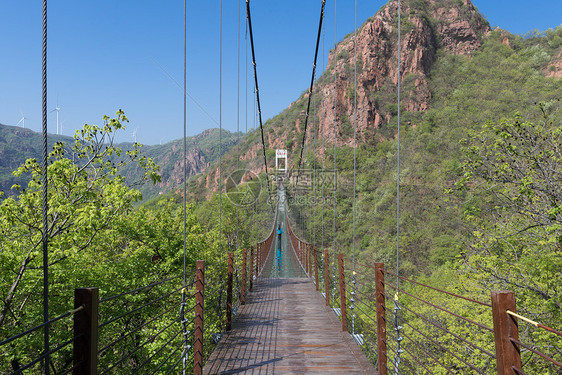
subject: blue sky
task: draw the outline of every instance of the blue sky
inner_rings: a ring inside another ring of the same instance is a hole
[[[58,102],[64,135],[71,135],[85,123],[101,123],[102,116],[123,108],[131,121],[119,141],[132,140],[132,133],[136,128],[138,142],[155,144],[181,138],[183,134],[183,92],[173,79],[181,85],[183,78],[183,0],[155,2],[122,0],[75,1],[50,0],[49,5],[48,42],[48,109],[53,110]],[[252,0],[251,5],[263,120],[273,117],[285,108],[307,88],[310,79],[321,0]],[[26,127],[39,132],[41,125],[41,2],[25,0],[16,1],[0,0],[0,123],[15,126],[24,114]],[[188,91],[210,116],[205,113],[188,98],[188,135],[193,135],[211,127],[219,127],[214,121],[219,121],[219,1],[189,1],[188,6]],[[251,63],[248,64],[248,122],[245,115],[246,91],[245,2],[241,0],[240,95],[240,116],[237,122],[237,70],[238,0],[223,0],[223,57],[222,122],[225,129],[236,131],[238,122],[241,131],[255,126]],[[520,35],[534,28],[542,30],[559,25],[562,21],[562,0],[550,0],[531,2],[527,0],[472,0],[492,25]],[[340,0],[337,4],[337,40],[354,30],[354,2]],[[334,0],[327,0],[324,55],[319,55],[318,77],[326,61],[329,49],[334,46]],[[359,24],[375,13],[386,1],[358,0],[358,20]],[[49,113],[49,133],[56,133],[56,114]]]

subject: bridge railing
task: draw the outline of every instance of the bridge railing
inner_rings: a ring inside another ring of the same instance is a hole
[[[562,337],[562,332],[546,326],[517,314],[514,292],[506,291],[491,292],[491,302],[483,302],[484,296],[467,296],[465,291],[455,293],[398,275],[385,269],[383,263],[367,264],[355,261],[329,250],[320,250],[296,236],[287,220],[286,226],[289,239],[303,269],[322,294],[326,302],[340,318],[343,330],[349,332],[368,357],[378,368],[379,374],[394,373],[397,368],[408,373],[426,373],[525,374],[523,367],[533,362],[533,372],[562,373],[562,353],[555,349],[561,345],[538,348],[519,339],[519,321],[523,321],[553,336],[553,340]],[[525,358],[522,366],[521,351]]]
[[[491,293],[491,303],[480,301],[483,296],[468,296],[438,288],[421,282],[397,275],[384,269],[384,264],[378,263],[371,265],[354,262],[339,253],[336,262],[330,260],[328,251],[316,255],[324,257],[324,261],[338,271],[326,273],[325,284],[339,289],[330,297],[325,291],[326,301],[336,312],[342,323],[342,330],[349,332],[379,370],[379,374],[393,373],[397,367],[408,373],[425,373],[524,374],[525,363],[534,362],[533,373],[562,373],[561,353],[554,348],[561,346],[547,345],[541,349],[519,340],[519,322],[524,321],[559,339],[562,333],[517,314],[514,293],[509,291],[496,291]],[[335,283],[330,274],[337,275]],[[522,350],[526,360],[522,361]]]
[[[106,296],[97,288],[79,288],[75,290],[73,310],[52,319],[48,322],[51,332],[57,331],[57,337],[62,337],[60,332],[64,332],[67,337],[60,343],[53,343],[48,353],[22,354],[35,352],[27,344],[32,340],[39,342],[46,324],[41,324],[0,341],[0,350],[5,358],[13,358],[11,363],[0,363],[0,372],[12,375],[26,373],[41,373],[47,356],[57,363],[56,374],[103,374],[118,373],[137,374],[154,373],[163,374],[178,373],[184,366],[188,373],[200,374],[206,360],[224,332],[231,329],[233,317],[239,305],[243,304],[255,276],[260,272],[274,237],[273,231],[266,239],[257,244],[257,251],[242,250],[242,259],[237,259],[232,252],[228,254],[228,263],[210,264],[205,272],[205,261],[197,261],[197,267],[187,273],[183,284],[183,274],[154,281],[137,288]]]

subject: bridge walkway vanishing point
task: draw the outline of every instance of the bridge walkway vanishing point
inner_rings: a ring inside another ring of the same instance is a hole
[[[273,241],[269,257],[260,276],[254,285],[254,290],[249,294],[245,305],[241,306],[233,323],[232,329],[221,340],[211,355],[204,369],[205,374],[376,374],[376,371],[349,333],[342,331],[340,322],[331,308],[325,306],[325,301],[315,289],[315,285],[304,273],[287,238],[287,231],[284,227],[285,232],[282,236],[281,257],[279,257],[277,240]],[[283,206],[279,208],[278,222],[285,223]]]

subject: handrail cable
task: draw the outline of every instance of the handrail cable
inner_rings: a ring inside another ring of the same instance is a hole
[[[268,200],[271,200],[271,192],[269,184],[269,177],[267,161],[266,154],[266,148],[265,144],[263,127],[261,111],[261,105],[260,101],[258,79],[254,45],[251,19],[250,4],[250,0],[246,0],[246,8],[250,41],[252,56],[252,60],[254,73],[255,87],[256,98],[258,110],[259,123],[261,135],[262,147],[265,169],[266,175],[266,179],[268,191]],[[275,209],[271,205],[272,210]]]
[[[128,291],[120,293],[119,294],[104,298],[99,300],[99,303],[107,302],[107,301],[121,297],[126,295],[133,294],[142,290],[161,285],[169,281],[182,277],[184,275],[177,275],[179,276],[175,276],[149,284],[145,286],[141,287]]]
[[[402,280],[407,281],[412,283],[418,285],[434,290],[438,292],[453,296],[457,298],[463,299],[467,301],[471,302],[484,306],[492,308],[492,305],[490,304],[473,299],[454,293],[443,290],[415,281],[402,276],[397,276]],[[384,270],[383,272],[391,275],[395,276],[397,275],[389,271]],[[371,268],[375,268],[371,266],[367,266],[367,267]]]
[[[183,286],[158,298],[144,304],[132,310],[126,312],[118,316],[98,325],[98,328],[101,328],[110,324],[117,320],[134,313],[137,311],[141,310],[143,308],[161,300],[173,294],[178,292],[183,289]]]
[[[486,350],[454,333],[448,329],[428,318],[419,313],[417,313],[404,305],[398,302],[401,308],[406,310],[425,321],[431,325],[442,330],[443,331],[451,335],[461,341],[481,351],[490,357],[496,360],[496,355]],[[386,298],[390,299],[392,298],[385,293]],[[403,320],[403,318],[399,317],[400,320]]]
[[[132,355],[145,346],[149,343],[151,342],[163,332],[177,322],[177,320],[174,320],[155,334],[151,336],[141,344],[135,347],[133,351],[128,353],[121,358],[116,362],[111,365],[112,366],[108,368],[103,372],[99,375],[104,375],[108,373],[114,368],[123,362]],[[194,311],[195,307],[193,307],[190,311]],[[192,330],[191,335],[193,332]]]
[[[543,353],[537,350],[530,346],[525,344],[518,340],[512,337],[509,337],[509,340],[513,343],[519,345],[535,354],[552,363],[557,366],[562,368],[562,363],[559,362],[547,356]]]
[[[45,363],[44,367],[45,375],[50,375],[50,370],[49,364],[50,362],[49,337],[49,306],[48,302],[49,292],[48,269],[49,268],[48,255],[48,190],[47,167],[48,150],[47,133],[47,0],[43,0],[42,5],[42,149],[43,153],[42,158],[42,230],[43,270],[43,310],[44,332],[44,343]]]
[[[307,108],[305,116],[305,120],[302,139],[301,146],[299,161],[298,165],[296,183],[299,180],[303,154],[306,138],[307,129],[310,109],[311,101],[312,100],[316,66],[318,53],[323,22],[324,16],[324,11],[326,0],[322,0],[321,6],[321,10],[318,29],[317,36],[312,74],[311,78]]]
[[[494,331],[493,329],[482,324],[474,321],[470,319],[466,318],[447,309],[436,305],[432,303],[414,295],[403,290],[404,289],[395,288],[395,286],[387,283],[383,283],[393,289],[395,289],[397,293],[399,292],[409,296],[417,300],[437,309],[447,313],[465,321],[472,324],[476,325],[481,328],[488,331],[493,333]]]
[[[79,338],[83,336],[83,334],[80,334],[62,343],[56,347],[46,352],[39,357],[22,367],[9,374],[12,375],[21,374],[27,369],[39,362],[43,360],[48,360],[50,357],[50,355],[60,350],[69,345]],[[44,368],[45,374],[49,372],[46,370]]]
[[[98,355],[110,348],[139,330],[170,312],[181,304],[180,302],[174,304],[169,308],[156,316],[147,321],[139,326],[135,327],[125,334],[120,336],[97,351]]]
[[[562,332],[547,326],[520,315],[507,309],[506,313],[510,315],[518,318],[538,328],[541,328],[546,330],[557,335],[562,336]]]
[[[10,337],[0,342],[0,347],[11,342],[20,338],[26,336],[31,333],[45,327],[46,325],[50,325],[55,322],[83,310],[84,306],[82,305],[77,308],[62,314],[57,317],[53,318],[48,321],[36,326],[29,329],[25,331]]]

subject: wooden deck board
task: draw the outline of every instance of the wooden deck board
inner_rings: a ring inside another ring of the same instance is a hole
[[[342,332],[340,323],[331,310],[326,307],[322,298],[310,280],[301,278],[273,279],[263,278],[256,282],[253,292],[249,294],[246,305],[240,308],[231,332],[225,335],[212,354],[204,369],[204,374],[376,374],[375,370],[347,332]]]

